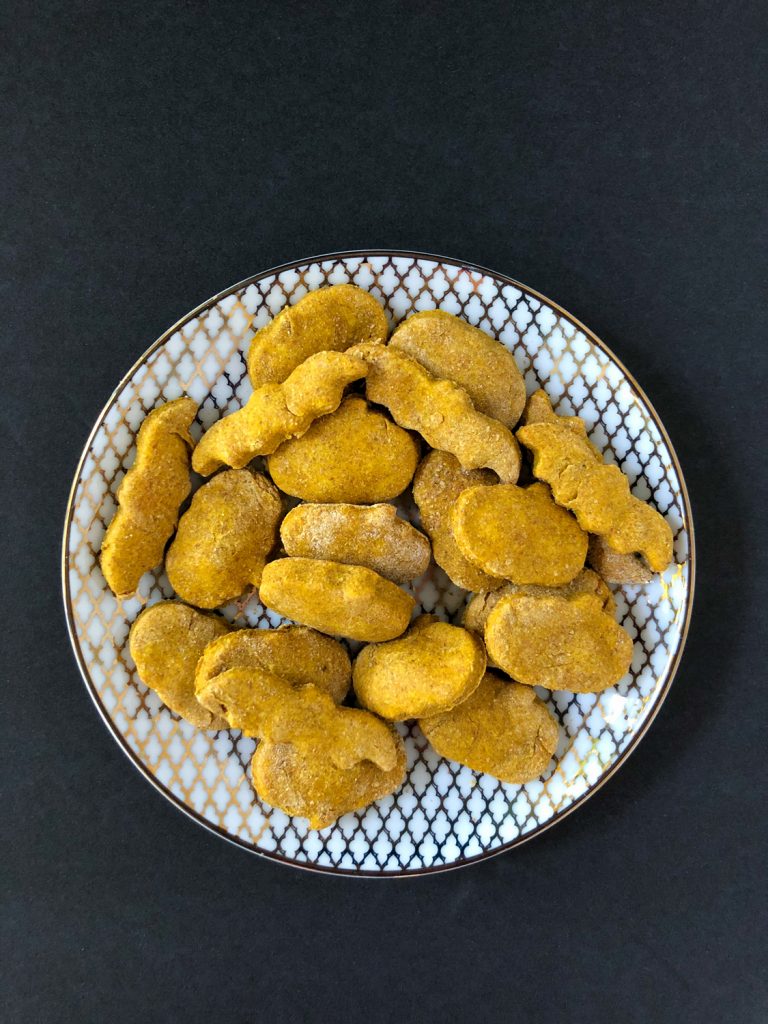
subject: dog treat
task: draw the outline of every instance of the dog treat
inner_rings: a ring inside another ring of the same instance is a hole
[[[554,596],[538,596],[516,593],[501,597],[489,614],[485,626],[485,640],[489,658],[514,679],[523,684],[580,693],[601,691],[617,683],[629,669],[633,653],[632,639],[612,617],[604,611],[602,599],[596,595],[578,594],[570,597]]]
[[[244,407],[214,423],[204,435],[194,452],[192,463],[194,470],[206,477],[223,465],[243,469],[255,456],[273,453],[285,440],[303,435],[314,420],[335,410],[341,404],[345,386],[366,375],[366,365],[363,360],[341,352],[318,352],[301,363],[283,383],[265,383],[253,393]]]
[[[572,511],[584,531],[602,536],[609,547],[622,555],[640,553],[653,572],[662,572],[670,563],[672,556],[672,531],[660,513],[631,494],[628,480],[618,467],[603,463],[596,449],[571,421],[563,423],[557,416],[554,421],[541,418],[520,428],[517,435],[521,442],[533,452],[533,471],[535,476],[549,484],[556,501]],[[547,397],[543,392],[537,397],[535,416],[541,416]]]
[[[451,380],[465,390],[478,411],[501,422],[511,429],[519,419],[526,401],[525,383],[513,355],[504,345],[481,330],[445,311],[430,310],[416,313],[406,320],[396,329],[389,343],[390,347],[401,351],[415,359],[434,376]]]
[[[451,711],[418,720],[424,735],[438,754],[478,772],[488,773],[506,783],[519,784],[538,778],[550,762],[558,743],[559,731],[556,719],[531,687],[503,680],[492,672],[486,672],[480,684],[468,698]]]
[[[196,492],[188,510],[181,518],[176,535],[167,553],[166,570],[171,585],[182,599],[201,608],[212,608],[239,597],[248,586],[258,586],[267,557],[276,542],[278,525],[282,511],[281,500],[274,486],[261,474],[246,470],[229,470],[215,476]]]
[[[190,451],[195,446],[188,430],[197,412],[197,405],[192,399],[184,397],[165,404],[150,412],[141,425],[137,436],[135,460],[117,489],[118,508],[106,532],[101,548],[101,567],[109,589],[118,596],[127,596],[135,592],[143,574],[161,563],[165,547],[176,526],[180,507],[190,492]]]
[[[285,307],[271,322],[257,332],[251,341],[247,358],[248,374],[255,389],[267,383],[282,383],[296,367],[312,355],[322,351],[343,351],[354,344],[363,342],[384,343],[388,333],[388,324],[382,307],[372,295],[353,285],[347,284],[323,288],[307,294],[294,305]]]
[[[587,561],[605,580],[611,583],[636,585],[649,583],[652,579],[653,574],[643,559],[636,554],[620,554],[611,548],[604,537],[591,535],[589,541]]]
[[[380,411],[370,408],[363,397],[349,395],[336,411],[315,421],[303,436],[283,443],[268,459],[269,473],[282,491],[307,501],[364,504],[385,501],[398,496],[411,482],[419,456],[419,447],[414,438]]]
[[[386,643],[367,646],[360,652],[353,666],[353,682],[355,693],[361,705],[391,721],[399,721],[436,714],[454,707],[469,696],[478,685],[486,668],[486,658],[482,645],[474,635],[467,630],[438,621],[431,616],[423,616],[416,621],[405,637]]]
[[[344,504],[303,504],[290,511],[283,521],[280,534],[286,553],[290,555],[364,566],[399,584],[405,583],[422,575],[428,568],[431,550],[429,540],[406,521],[398,517],[394,506],[387,504],[366,505]]]
[[[452,532],[461,553],[485,573],[517,583],[556,586],[568,583],[582,570],[587,552],[588,538],[573,516],[555,503],[547,486],[537,483],[525,488],[510,484],[471,487],[463,491],[454,505],[450,518]]]
[[[395,421],[402,427],[419,432],[431,447],[452,453],[465,469],[488,468],[494,470],[502,481],[515,483],[520,469],[520,450],[508,427],[476,410],[466,391],[451,381],[434,377],[418,361],[392,347],[368,344],[356,346],[349,352],[367,361],[366,394],[369,400],[387,407]]]
[[[501,586],[503,581],[483,572],[465,558],[458,547],[450,523],[450,514],[460,494],[465,490],[476,485],[490,485],[496,481],[495,474],[488,470],[463,470],[455,457],[445,452],[432,451],[422,460],[416,472],[413,485],[413,498],[419,510],[422,526],[430,537],[434,560],[445,572],[455,585],[471,591],[491,591]]]
[[[356,640],[374,642],[392,639],[402,634],[408,625],[415,602],[413,598],[390,581],[365,567],[305,558],[283,558],[269,563],[264,569],[260,591],[260,599],[264,605],[287,617],[328,634],[344,636]]]
[[[226,728],[227,724],[223,719],[197,701],[195,691],[195,670],[199,657],[210,642],[228,635],[230,627],[223,619],[203,613],[178,602],[164,600],[143,610],[132,625],[129,637],[130,652],[141,680],[156,693],[169,708],[196,727],[205,730]]]

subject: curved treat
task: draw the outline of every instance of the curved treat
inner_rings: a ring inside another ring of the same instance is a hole
[[[150,412],[142,424],[137,436],[135,461],[124,477],[117,491],[118,509],[106,532],[101,548],[101,567],[108,586],[117,596],[127,596],[135,591],[143,574],[161,563],[166,544],[176,526],[180,507],[190,492],[190,450],[195,446],[188,429],[197,412],[197,405],[192,399],[184,397],[168,403]]]
[[[488,616],[485,627],[485,639],[489,657],[508,674],[521,683],[574,692],[599,692],[617,683],[629,669],[633,653],[633,641],[617,622],[603,610],[600,597],[582,594],[567,598],[559,596],[535,596],[519,593],[502,596]]]
[[[429,535],[435,560],[456,586],[472,591],[490,591],[502,586],[502,580],[483,572],[465,558],[458,547],[450,525],[450,514],[460,494],[468,488],[477,485],[490,485],[496,481],[495,474],[488,470],[463,470],[455,457],[445,452],[432,451],[422,460],[416,472],[413,485],[413,496],[420,513],[422,526]]]
[[[466,391],[451,381],[435,378],[417,361],[389,346],[359,345],[349,351],[367,361],[366,393],[369,400],[386,406],[399,426],[419,432],[431,447],[452,453],[465,469],[490,468],[505,482],[516,482],[520,466],[520,450],[512,434],[503,424],[477,411]]]
[[[436,714],[456,706],[468,697],[478,685],[486,667],[485,653],[479,640],[470,631],[425,617],[417,621],[405,637],[386,643],[367,646],[358,655],[353,668],[353,683],[356,695],[361,705],[389,720],[398,721]]]
[[[259,595],[263,604],[285,616],[326,633],[368,642],[388,640],[400,635],[407,628],[415,602],[411,596],[392,583],[367,568],[305,558],[284,558],[269,563],[264,570]]]
[[[272,453],[287,439],[302,436],[314,420],[335,410],[341,402],[345,386],[366,375],[366,364],[360,359],[340,352],[319,352],[301,363],[282,384],[264,384],[254,392],[244,407],[214,423],[203,436],[194,453],[192,463],[194,470],[207,477],[222,465],[242,468],[255,457]]]
[[[307,294],[294,305],[285,307],[271,322],[257,332],[250,344],[247,358],[248,374],[255,389],[267,383],[282,383],[298,365],[315,353],[322,351],[343,351],[354,344],[362,342],[384,343],[388,333],[388,324],[382,307],[374,297],[356,286],[347,284],[323,288]]]
[[[166,571],[171,585],[183,600],[202,608],[212,608],[239,597],[249,585],[258,586],[267,556],[275,543],[282,509],[278,493],[264,475],[247,470],[227,470],[204,484],[195,494],[188,510],[181,518],[176,535],[166,555]]]
[[[426,738],[439,755],[510,784],[520,784],[538,778],[547,767],[558,745],[559,733],[557,721],[532,688],[504,680],[488,671],[470,698],[451,711],[419,720],[419,725]]]
[[[434,376],[451,380],[465,390],[478,411],[501,422],[511,429],[520,418],[526,399],[525,383],[512,353],[500,342],[460,318],[441,310],[429,310],[414,314],[396,329],[389,343],[390,347],[400,350],[415,359]]]
[[[256,670],[276,675],[294,685],[300,686],[313,684],[328,693],[339,704],[346,696],[351,680],[351,663],[347,651],[341,644],[329,637],[305,626],[292,625],[273,629],[241,629],[215,640],[206,647],[199,660],[195,674],[195,686],[198,692],[217,676],[232,669]]]
[[[573,516],[555,503],[546,485],[537,483],[525,488],[509,484],[470,487],[460,495],[451,512],[450,523],[454,538],[462,554],[486,573],[515,583],[559,586],[572,580],[583,568],[587,550],[588,538]]]
[[[130,652],[141,680],[154,691],[169,708],[196,727],[205,730],[227,728],[226,722],[197,701],[195,693],[195,667],[207,644],[229,633],[230,627],[224,620],[198,611],[178,602],[167,601],[155,604],[143,610],[131,627],[129,638]]]
[[[536,477],[548,483],[557,502],[572,511],[585,531],[603,536],[608,546],[623,555],[639,552],[654,572],[662,572],[672,559],[672,531],[660,513],[630,494],[628,479],[617,466],[605,464],[596,449],[570,419],[564,421],[553,413],[554,420],[545,417],[546,394],[537,392],[534,416],[538,418],[519,429],[517,435],[521,442],[534,453],[533,472]]]
[[[402,493],[411,481],[419,457],[419,447],[413,437],[381,412],[370,408],[363,397],[349,395],[336,411],[314,422],[302,437],[285,442],[269,457],[268,468],[275,482],[284,492],[308,501],[362,504],[386,501]]]
[[[620,554],[611,548],[603,537],[590,534],[587,559],[588,563],[608,582],[618,584],[640,585],[650,582],[654,576],[642,558],[634,554]]]
[[[399,584],[405,583],[422,575],[428,568],[431,550],[429,540],[406,521],[398,517],[394,506],[388,504],[366,505],[344,504],[303,504],[288,513],[281,526],[280,534],[286,554],[364,566]]]

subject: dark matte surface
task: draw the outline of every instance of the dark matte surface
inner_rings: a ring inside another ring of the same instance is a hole
[[[762,3],[243,4],[47,2],[8,2],[2,6],[4,108],[10,115],[2,147],[3,235],[3,598],[7,628],[0,647],[4,715],[2,809],[4,1019],[10,1021],[349,1021],[764,1022],[767,1018],[765,844],[765,548],[756,544],[764,518],[765,295],[758,294],[765,263],[764,88],[766,8]],[[699,547],[699,586],[688,649],[670,697],[647,738],[616,778],[576,814],[521,850],[465,871],[411,881],[361,881],[316,877],[260,860],[225,844],[178,814],[131,768],[98,719],[69,651],[59,595],[59,536],[69,484],[85,435],[116,382],[146,345],[191,307],[238,279],[287,259],[364,245],[413,248],[465,258],[517,277],[565,305],[612,345],[652,397],[677,447],[692,492]]]

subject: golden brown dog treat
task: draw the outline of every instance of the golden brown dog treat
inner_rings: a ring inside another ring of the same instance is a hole
[[[349,395],[335,412],[316,420],[302,437],[283,443],[268,460],[270,474],[282,491],[307,501],[364,504],[385,501],[398,496],[410,483],[418,461],[419,447],[413,437],[381,412],[370,408],[363,397]]]
[[[208,643],[227,634],[230,628],[224,620],[198,611],[178,602],[167,601],[155,604],[142,611],[131,627],[129,638],[130,652],[142,682],[155,691],[168,707],[196,727],[205,730],[227,728],[226,722],[199,703],[195,694],[195,670],[197,661]]]
[[[165,546],[178,522],[179,508],[190,492],[190,451],[195,446],[188,430],[198,410],[192,399],[184,397],[168,403],[150,412],[142,424],[137,436],[135,461],[124,477],[117,491],[118,509],[106,532],[101,549],[101,567],[108,586],[117,596],[127,596],[135,591],[143,574],[161,563]]]
[[[257,332],[250,344],[247,358],[248,374],[255,389],[267,383],[282,383],[297,366],[312,355],[322,351],[344,351],[352,345],[361,342],[384,343],[388,333],[388,324],[382,307],[374,297],[356,286],[347,284],[323,288],[307,294],[294,305],[285,307],[271,322]]]
[[[452,380],[466,391],[476,409],[512,428],[520,418],[526,399],[525,383],[512,353],[500,342],[460,318],[442,310],[430,310],[416,313],[406,320],[395,330],[389,344],[415,359],[435,377]]]
[[[426,738],[439,755],[477,771],[487,773],[507,783],[520,784],[537,778],[544,772],[558,745],[559,731],[557,721],[532,688],[504,680],[488,671],[474,693],[457,707],[447,712],[419,720],[419,725]]]
[[[388,504],[365,505],[345,504],[302,504],[291,510],[282,522],[280,533],[286,553],[290,555],[364,566],[399,584],[405,583],[422,575],[428,568],[431,550],[429,539],[397,515],[395,507]]]
[[[199,660],[195,675],[196,689],[200,690],[217,676],[232,669],[256,670],[279,676],[291,684],[300,686],[313,684],[325,691],[339,704],[346,697],[351,681],[351,664],[349,656],[342,644],[319,632],[304,626],[291,625],[273,629],[241,629],[215,640],[206,647]]]
[[[636,585],[649,583],[654,576],[644,561],[638,556],[634,554],[619,554],[608,545],[605,538],[590,534],[587,561],[607,581],[611,583]]]
[[[353,666],[353,683],[356,695],[361,705],[391,721],[399,721],[436,714],[454,707],[469,696],[478,685],[486,667],[485,650],[475,635],[464,629],[434,620],[418,621],[405,637],[386,643],[369,645],[360,652]]]
[[[348,770],[336,767],[327,752],[306,749],[291,743],[260,742],[251,762],[253,786],[262,800],[292,816],[307,818],[311,829],[324,829],[346,813],[358,810],[396,791],[404,782],[406,770],[406,756],[402,739],[392,730],[397,752],[397,762],[391,770],[384,771],[371,761],[363,760]]]
[[[572,580],[583,568],[587,550],[588,538],[573,516],[555,503],[546,485],[537,483],[525,488],[510,484],[471,487],[462,492],[454,505],[450,518],[452,533],[461,553],[484,572],[516,583],[560,586]]]
[[[301,363],[282,384],[264,384],[253,393],[244,407],[214,423],[204,435],[194,452],[192,464],[196,472],[207,477],[222,465],[242,468],[255,457],[272,453],[286,440],[304,434],[314,420],[335,410],[341,404],[345,386],[366,375],[366,365],[363,360],[341,352],[319,352]]]
[[[275,543],[282,509],[278,492],[264,475],[247,470],[227,470],[204,484],[195,494],[188,510],[181,518],[176,535],[166,555],[166,571],[171,585],[182,599],[201,608],[213,608],[240,596],[248,586],[258,586],[266,559]]]
[[[419,363],[404,353],[388,346],[360,345],[349,351],[367,361],[366,393],[369,400],[387,407],[395,421],[403,428],[417,430],[433,448],[452,453],[465,469],[488,468],[494,470],[503,482],[516,482],[520,466],[520,450],[508,427],[476,410],[466,391],[451,381],[434,377]]]
[[[508,674],[521,683],[574,692],[599,692],[617,683],[629,669],[633,653],[632,639],[613,618],[603,610],[601,598],[593,595],[581,594],[566,598],[559,596],[535,596],[518,593],[502,597],[488,615],[485,627],[485,640],[489,657]]]
[[[364,567],[304,558],[283,558],[270,563],[265,567],[259,592],[262,603],[280,614],[325,633],[370,642],[389,640],[402,634],[408,625],[415,602],[413,598],[390,581]]]
[[[483,572],[465,558],[456,543],[450,523],[450,514],[460,494],[468,488],[477,485],[489,485],[497,481],[495,476],[490,470],[463,470],[456,458],[446,452],[432,451],[422,460],[416,472],[413,485],[413,496],[420,513],[422,526],[430,537],[434,558],[455,585],[471,591],[490,591],[502,586],[502,581]]]
[[[492,592],[477,593],[472,596],[465,609],[462,623],[464,627],[482,635],[488,615],[502,597],[515,593],[521,593],[531,596],[571,597],[577,594],[591,594],[599,597],[603,608],[609,615],[614,616],[616,606],[612,592],[595,572],[589,569],[584,569],[569,583],[561,587],[549,587],[534,585],[518,585],[511,583],[505,583],[498,589]]]
[[[609,547],[623,555],[640,553],[654,573],[663,571],[672,559],[672,531],[660,513],[630,494],[628,479],[617,466],[605,464],[594,446],[573,424],[557,417],[553,421],[542,418],[519,429],[517,435],[521,442],[534,453],[533,470],[535,476],[549,484],[556,501],[574,513],[583,530],[602,536]],[[541,411],[548,400],[545,395],[537,393],[537,415],[542,416]]]

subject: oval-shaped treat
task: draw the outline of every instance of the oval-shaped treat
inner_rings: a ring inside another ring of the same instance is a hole
[[[468,488],[478,485],[490,485],[496,481],[496,475],[489,470],[463,470],[455,457],[446,452],[432,451],[422,460],[416,472],[413,485],[413,498],[419,510],[422,525],[430,537],[434,559],[455,585],[471,591],[491,591],[501,586],[503,581],[480,570],[462,554],[456,542],[450,523],[450,514],[459,496]]]
[[[227,728],[227,723],[197,701],[195,691],[195,671],[198,660],[209,643],[228,634],[231,627],[222,619],[203,613],[178,602],[168,601],[155,604],[142,611],[131,627],[129,638],[129,648],[141,680],[156,693],[169,708],[196,727],[205,730]]]
[[[370,760],[362,760],[351,768],[338,768],[327,752],[293,744],[266,740],[260,741],[251,763],[253,787],[262,800],[292,816],[307,818],[311,829],[321,829],[330,825],[344,814],[360,809],[396,791],[404,782],[406,771],[406,755],[402,739],[392,730],[397,753],[396,765],[385,771]]]
[[[323,351],[343,351],[354,344],[363,342],[384,343],[388,333],[388,324],[383,308],[373,296],[354,285],[346,284],[323,288],[307,294],[294,305],[285,307],[271,322],[257,332],[250,344],[247,359],[248,373],[255,389],[266,383],[279,383],[285,380],[296,367],[311,355]]]
[[[416,621],[405,637],[387,643],[370,645],[360,652],[353,667],[353,682],[355,693],[361,705],[391,721],[399,721],[436,714],[454,707],[469,696],[480,682],[486,667],[485,650],[475,635],[464,629],[424,616]]]
[[[290,511],[281,524],[280,534],[286,553],[291,556],[306,557],[364,566],[397,583],[405,583],[423,574],[429,566],[431,548],[428,539],[406,521],[397,516],[395,507],[389,504],[359,505],[342,504],[302,504]]]
[[[263,604],[288,618],[312,627],[324,633],[370,642],[389,640],[402,634],[408,625],[415,602],[413,598],[390,581],[365,567],[304,558],[283,558],[269,563],[264,569],[259,595]]]
[[[277,490],[264,475],[247,470],[229,470],[215,476],[196,492],[188,510],[181,518],[176,535],[167,553],[166,570],[171,585],[182,599],[201,608],[214,608],[240,596],[248,586],[258,586],[266,559],[276,541],[282,506]]]
[[[603,610],[601,598],[584,593],[568,598],[560,596],[536,596],[517,593],[502,597],[488,615],[485,627],[485,640],[489,658],[517,681],[528,685],[575,692],[599,692],[617,683],[629,669],[633,653],[632,639],[616,621]]]
[[[429,310],[416,313],[402,323],[395,331],[389,344],[415,359],[434,376],[454,381],[466,391],[477,410],[500,421],[511,429],[519,420],[526,401],[526,392],[524,380],[512,354],[503,344],[460,318],[441,310]]]
[[[538,778],[547,767],[557,747],[559,736],[558,722],[543,701],[538,698],[532,688],[502,679],[489,671],[468,699],[452,710],[418,721],[422,732],[439,755],[510,784],[521,784]]]
[[[525,488],[507,484],[472,487],[462,492],[451,513],[451,529],[461,553],[484,572],[520,584],[537,584],[547,586],[560,586],[572,580],[583,568],[587,551],[588,537],[571,514],[554,502],[546,485],[537,483]]]
[[[370,408],[363,397],[349,395],[336,411],[315,421],[302,437],[283,443],[268,461],[269,472],[280,490],[310,502],[337,502],[364,504],[386,501],[402,493],[411,481],[418,461],[419,447],[413,437],[381,412]]]
[[[339,704],[346,696],[351,680],[351,664],[349,656],[342,644],[315,630],[304,626],[292,625],[273,629],[241,629],[215,640],[206,647],[197,665],[195,681],[198,692],[216,677],[233,669],[256,670],[276,675],[294,685],[303,686],[312,684],[325,691]]]
[[[641,557],[635,554],[620,554],[610,547],[604,537],[590,534],[587,559],[590,565],[608,582],[618,584],[641,585],[649,582],[653,579],[653,574]]]
[[[150,412],[140,427],[137,438],[135,460],[117,489],[118,508],[103,540],[100,557],[102,571],[109,588],[118,596],[127,596],[135,591],[143,574],[161,563],[165,546],[178,522],[179,508],[190,493],[190,451],[195,446],[188,429],[197,412],[197,405],[192,399],[184,397],[165,404]]]

